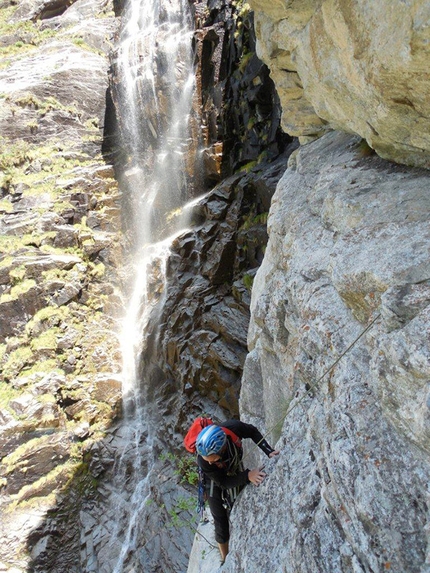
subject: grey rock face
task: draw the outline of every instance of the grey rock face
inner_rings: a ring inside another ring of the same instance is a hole
[[[232,513],[232,550],[223,570],[230,573],[248,571],[335,573],[392,571],[398,573],[428,571],[428,487],[430,472],[428,445],[430,354],[428,287],[430,268],[428,175],[425,171],[404,169],[371,156],[363,157],[357,138],[334,133],[302,148],[278,185],[269,217],[269,241],[265,258],[254,282],[249,346],[251,351],[246,360],[240,406],[242,415],[265,428],[267,435],[282,450],[279,458],[266,464],[268,477],[260,488],[248,487]],[[322,376],[379,312],[382,316],[322,380]]]

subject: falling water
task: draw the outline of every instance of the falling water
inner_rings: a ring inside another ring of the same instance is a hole
[[[172,239],[184,230],[187,221],[177,215],[190,195],[188,175],[193,148],[189,125],[194,85],[192,42],[192,27],[188,0],[129,0],[123,22],[116,62],[117,72],[120,82],[116,87],[122,137],[128,153],[123,189],[128,202],[127,227],[132,233],[133,242],[134,280],[122,333],[124,417],[121,434],[125,446],[122,455],[116,461],[115,472],[118,488],[113,497],[118,521],[112,532],[112,543],[121,538],[121,550],[116,562],[112,566],[113,573],[126,571],[127,558],[139,547],[139,518],[149,495],[148,475],[152,464],[152,436],[145,397],[145,379],[139,368],[141,355],[145,349],[148,321],[154,322],[154,312],[162,307],[165,290],[165,271]]]
[[[140,247],[145,244],[152,243],[178,230],[171,222],[175,213],[185,202],[189,196],[187,173],[193,168],[190,164],[190,153],[192,146],[189,123],[194,82],[191,21],[188,0],[130,0],[125,18],[126,24],[122,32],[118,59],[120,83],[119,89],[121,127],[126,146],[131,151],[126,177],[132,202],[133,229],[136,235],[136,245]]]

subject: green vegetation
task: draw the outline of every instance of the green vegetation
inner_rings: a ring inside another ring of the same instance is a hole
[[[80,113],[75,106],[65,106],[54,97],[50,96],[42,100],[31,93],[17,96],[5,96],[5,103],[18,106],[24,108],[29,108],[37,111],[39,116],[43,117],[48,113],[55,110],[63,111],[80,118]]]
[[[231,5],[235,8],[236,12],[236,17],[243,18],[247,16],[251,10],[249,3],[245,1],[247,0],[233,0]]]
[[[257,161],[255,160],[250,162],[249,162],[241,167],[239,171],[245,171],[243,172],[248,173],[257,165]]]
[[[21,394],[21,392],[15,389],[8,383],[4,381],[0,381],[0,407],[2,410],[7,409],[9,402]],[[1,345],[4,346],[6,345]]]
[[[49,28],[42,28],[42,22],[38,21],[34,22],[30,20],[22,20],[12,21],[12,16],[16,9],[16,5],[0,8],[0,34],[3,38],[3,46],[0,47],[0,54],[3,66],[7,57],[11,57],[26,51],[33,50],[52,37],[56,36],[57,32]]]
[[[195,459],[191,456],[184,454],[183,456],[179,456],[172,453],[165,453],[160,456],[160,460],[166,460],[172,463],[175,468],[174,474],[180,476],[182,483],[188,483],[191,485],[196,486],[198,483],[198,473]]]
[[[31,320],[27,323],[25,331],[27,335],[31,336],[33,333],[45,328],[51,328],[59,325],[63,321],[67,319],[70,313],[70,309],[66,306],[57,307],[47,306],[36,313]]]
[[[192,498],[180,496],[174,506],[168,511],[171,521],[167,525],[170,527],[180,528],[181,527],[191,527],[194,531],[195,527],[191,524],[189,519],[181,517],[181,514],[184,512],[189,513],[193,511],[195,506],[195,502]]]
[[[245,69],[250,61],[254,55],[254,52],[249,52],[243,54],[240,60],[239,67],[239,71],[242,75],[244,73]]]
[[[18,139],[12,142],[0,136],[0,168],[4,173],[14,168],[30,162],[33,158],[30,149],[30,145],[25,141]]]
[[[10,380],[16,377],[22,371],[25,366],[27,366],[33,362],[33,352],[29,347],[21,346],[4,356],[6,359],[2,367],[3,376],[5,380]]]
[[[36,286],[36,281],[32,279],[28,279],[19,282],[19,283],[12,287],[9,293],[2,294],[0,297],[0,305],[6,302],[10,302],[19,298],[23,295],[27,293]]]
[[[9,213],[13,212],[13,206],[11,202],[7,200],[0,200],[0,212],[3,213]],[[5,185],[2,185],[2,187],[5,187]]]
[[[22,140],[12,142],[0,136],[0,168],[3,173],[3,179],[0,183],[2,187],[10,188],[19,184],[24,187],[23,196],[46,195],[56,202],[55,209],[59,211],[73,207],[64,199],[64,190],[58,187],[56,181],[59,176],[64,177],[72,173],[75,167],[75,160],[68,158],[61,153],[63,147],[54,142],[47,145],[30,144]],[[86,161],[81,161],[79,165],[93,164],[94,160],[89,159]],[[33,162],[37,162],[37,169],[29,169]]]
[[[32,339],[30,345],[31,349],[37,353],[42,351],[51,350],[56,350],[58,345],[57,338],[61,336],[61,332],[58,327],[54,327],[41,333],[38,337]]]
[[[256,215],[255,210],[251,210],[251,211],[247,217],[245,217],[244,221],[240,228],[241,231],[245,231],[257,225],[263,224],[267,224],[268,217],[269,213],[267,212],[261,213]]]
[[[243,283],[249,292],[251,292],[254,280],[254,276],[248,275],[250,274],[245,274],[243,277]]]

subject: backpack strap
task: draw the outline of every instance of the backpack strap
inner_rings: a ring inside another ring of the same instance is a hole
[[[222,430],[226,433],[226,435],[230,437],[234,445],[239,448],[242,448],[242,442],[240,438],[231,430],[225,427],[221,426]]]

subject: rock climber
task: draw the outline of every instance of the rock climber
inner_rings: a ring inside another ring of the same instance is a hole
[[[263,437],[255,426],[236,420],[228,420],[222,424],[208,426],[201,431],[196,439],[197,461],[206,478],[206,488],[210,510],[214,520],[215,536],[221,555],[221,564],[223,564],[229,550],[229,512],[235,499],[244,486],[250,483],[256,486],[260,485],[267,475],[259,468],[245,469],[242,462],[243,452],[240,439],[250,437],[268,457],[273,457],[279,454],[279,451],[273,449]]]

